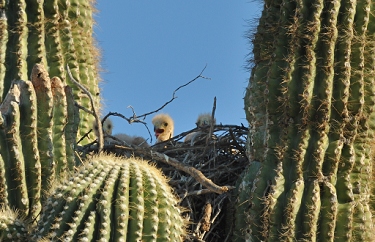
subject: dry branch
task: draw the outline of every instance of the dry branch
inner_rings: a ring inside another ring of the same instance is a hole
[[[104,137],[103,133],[102,124],[100,120],[99,113],[94,103],[94,102],[93,98],[91,94],[87,89],[86,87],[85,87],[77,81],[75,79],[72,75],[72,74],[68,65],[67,66],[67,71],[70,78],[72,82],[80,88],[88,97],[89,98],[92,110],[91,109],[93,116],[94,114],[96,124],[98,128],[98,147],[99,153],[103,150],[104,144]]]

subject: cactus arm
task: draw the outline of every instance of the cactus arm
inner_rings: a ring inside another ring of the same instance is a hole
[[[52,77],[51,80],[51,87],[53,98],[53,111],[52,115],[53,123],[52,131],[53,137],[52,135],[53,147],[53,152],[54,162],[56,165],[56,176],[58,176],[66,174],[67,168],[66,146],[65,131],[67,120],[67,102],[62,81],[57,77]]]
[[[63,80],[67,80],[68,84],[72,84],[67,78],[65,67],[68,64],[77,80],[87,87],[94,98],[94,102],[98,109],[100,105],[98,65],[99,52],[93,38],[93,17],[94,1],[58,0],[41,1],[33,0],[16,0],[12,1],[0,1],[0,77],[2,81],[0,85],[1,99],[4,98],[13,80],[27,80],[32,73],[33,66],[38,63],[48,68],[51,77],[56,76]],[[80,124],[79,135],[82,136],[88,132],[94,119],[91,114],[80,112],[82,122]],[[78,103],[88,109],[92,108],[89,100],[76,86],[72,85],[74,96]],[[91,142],[95,137],[91,134],[88,140],[83,140],[82,145]]]
[[[19,134],[20,122],[19,118],[20,114],[18,104],[20,101],[20,88],[14,83],[11,90],[8,94],[0,107],[0,111],[2,112],[2,129],[0,132],[0,140],[1,154],[3,162],[2,167],[5,169],[1,172],[4,174],[3,178],[5,181],[4,187],[9,190],[2,192],[8,197],[2,197],[7,201],[2,201],[2,205],[14,209],[18,209],[22,216],[26,216],[28,212],[28,208],[25,207],[28,205],[27,189],[26,187],[24,161],[22,155],[22,146]]]
[[[7,165],[6,161],[7,157],[7,145],[5,141],[5,121],[5,117],[1,111],[0,114],[0,149],[1,153],[0,158],[0,202],[1,206],[5,207],[9,207],[8,192],[8,186],[6,177],[7,173],[6,171]],[[4,157],[4,153],[5,151],[5,155]]]
[[[26,62],[27,52],[27,35],[28,31],[27,24],[26,5],[25,0],[16,0],[14,1],[9,1],[6,9],[14,14],[7,14],[6,16],[8,20],[8,32],[7,53],[1,53],[6,55],[6,62],[7,72],[6,72],[3,85],[4,85],[4,91],[2,95],[5,96],[11,85],[11,81],[16,80],[28,80],[27,71],[27,66]]]
[[[36,95],[33,87],[31,81],[19,81],[15,83],[19,86],[21,91],[20,100],[20,135],[22,143],[22,150],[25,163],[27,187],[30,204],[29,216],[34,218],[41,212],[41,205],[40,201],[41,195],[41,166],[39,156],[37,132],[37,112]]]
[[[45,36],[49,36],[50,34],[45,35],[45,26],[44,20],[45,20],[43,8],[43,4],[49,1],[27,0],[26,6],[26,10],[28,31],[27,41],[28,49],[26,63],[39,63],[45,66],[47,63],[45,54],[46,52],[44,42],[45,44]],[[31,73],[33,66],[31,65],[27,65],[27,73]]]
[[[45,1],[44,6],[45,19],[43,20],[46,22],[45,27],[46,36],[45,37],[45,46],[47,54],[46,56],[49,68],[50,66],[49,72],[50,76],[55,76],[60,78],[65,79],[64,72],[64,58],[67,52],[63,52],[61,44],[61,34],[59,30],[61,24],[61,20],[59,16],[62,13],[59,13],[59,6],[57,0],[51,0],[49,1]]]
[[[20,117],[20,112],[18,104],[16,102],[12,101],[9,106],[9,109],[7,113],[7,121],[9,124],[5,130],[6,134],[6,140],[8,144],[9,152],[9,166],[6,172],[8,173],[9,183],[8,182],[10,204],[11,208],[17,208],[21,216],[26,216],[29,212],[29,201],[26,182],[25,165],[25,161],[23,157],[21,140],[19,135]]]
[[[78,79],[76,80],[81,84],[88,89],[92,96],[94,97],[98,97],[99,93],[98,86],[90,85],[91,81],[97,80],[96,62],[93,61],[94,56],[98,55],[98,51],[94,45],[92,35],[93,31],[92,29],[93,25],[92,12],[93,8],[89,2],[90,1],[72,0],[70,2],[70,6],[67,6],[67,26],[66,31],[74,37],[70,39],[71,44],[74,49],[74,54],[73,58],[69,59],[67,63],[71,69],[73,76]],[[80,131],[79,135],[83,136],[87,131],[91,129],[91,124],[94,119],[90,114],[82,112],[80,114],[80,121],[81,119],[79,130]],[[91,110],[91,103],[89,98],[85,95],[80,94],[80,92],[76,92],[76,97],[78,97],[81,105]],[[94,102],[99,108],[99,103],[97,98],[95,98]],[[94,138],[91,134],[89,138]],[[70,45],[66,40],[65,43]],[[67,78],[69,84],[69,78]]]
[[[68,86],[64,86],[64,90],[66,98],[67,108],[67,119],[65,129],[65,136],[66,146],[65,144],[66,150],[66,155],[68,170],[73,170],[73,169],[76,164],[75,160],[76,160],[75,152],[76,144],[77,131],[79,120],[79,111],[76,105],[75,104],[72,88]]]
[[[50,80],[48,74],[42,65],[36,65],[33,69],[31,77],[31,81],[34,87],[36,93],[37,99],[38,130],[39,137],[38,142],[38,146],[40,157],[42,173],[42,191],[48,191],[50,184],[55,178],[55,166],[53,158],[53,144],[52,131],[53,99]]]
[[[3,95],[4,91],[4,83],[6,72],[7,65],[6,62],[6,54],[5,56],[7,45],[8,39],[7,22],[7,18],[5,8],[5,3],[2,2],[0,5],[0,56],[0,81],[1,79],[0,86],[0,95],[4,96]],[[0,98],[0,101],[2,101],[2,98]]]

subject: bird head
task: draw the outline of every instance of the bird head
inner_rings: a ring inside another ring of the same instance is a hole
[[[201,114],[198,116],[196,124],[198,128],[202,128],[207,127],[211,125],[211,114],[207,113],[203,113],[205,114]],[[213,123],[214,126],[216,124],[216,120],[214,118]]]
[[[113,126],[112,121],[108,118],[107,118],[102,125],[103,133],[105,135],[112,135]],[[94,121],[93,125],[93,129],[95,133],[95,135],[98,137],[99,136],[98,127],[95,121]]]
[[[154,126],[155,137],[157,138],[157,142],[161,142],[169,139],[174,136],[173,135],[174,127],[174,123],[171,117],[167,114],[157,114],[152,120],[152,122]]]

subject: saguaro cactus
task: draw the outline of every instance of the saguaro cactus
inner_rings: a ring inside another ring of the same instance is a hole
[[[11,210],[0,210],[0,241],[6,242],[8,241],[12,241],[16,242],[31,241],[28,239],[29,235],[29,230],[27,222],[26,222],[15,212]]]
[[[102,155],[89,160],[77,173],[72,175],[70,179],[56,186],[55,190],[46,202],[34,236],[34,240],[40,239],[70,241],[182,241],[184,233],[184,221],[180,214],[180,210],[177,205],[177,201],[161,172],[144,161],[134,158],[122,159],[111,156]]]
[[[338,0],[320,1],[270,1],[266,0],[254,40],[254,65],[245,98],[245,109],[250,126],[248,146],[248,155],[252,163],[239,185],[238,211],[245,212],[244,216],[237,214],[235,235],[238,241],[372,241],[374,234],[373,210],[370,201],[374,180],[372,176],[374,131],[375,127],[374,103],[375,97],[375,57],[375,6],[373,1],[360,0],[356,1]]]
[[[0,109],[0,206],[17,209],[19,214],[24,217],[35,218],[41,210],[41,197],[43,193],[49,190],[51,182],[60,177],[65,177],[68,172],[72,170],[75,164],[74,150],[78,124],[78,110],[73,104],[74,100],[70,88],[63,85],[61,80],[55,76],[51,81],[46,71],[42,65],[37,65],[33,68],[31,81],[14,81]]]
[[[33,66],[38,63],[48,67],[48,74],[67,81],[67,85],[71,84],[65,69],[68,64],[74,77],[82,84],[86,86],[94,98],[95,104],[99,107],[99,98],[98,51],[95,45],[93,37],[93,0],[82,1],[78,0],[51,0],[47,1],[31,0],[14,0],[10,1],[0,0],[0,101],[3,100],[10,87],[13,80],[28,80],[31,75]],[[90,130],[93,116],[81,111],[80,135],[84,134]],[[72,84],[75,100],[83,106],[89,109],[91,108],[89,98]]]

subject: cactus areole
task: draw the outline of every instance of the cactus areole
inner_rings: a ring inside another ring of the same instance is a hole
[[[250,128],[248,139],[248,157],[253,164],[245,174],[239,184],[238,206],[243,214],[236,214],[234,237],[237,241],[373,241],[374,237],[373,160],[375,85],[375,36],[374,1],[320,0],[322,1],[265,1],[264,8],[253,40],[253,66],[249,83],[245,97],[245,109]]]

